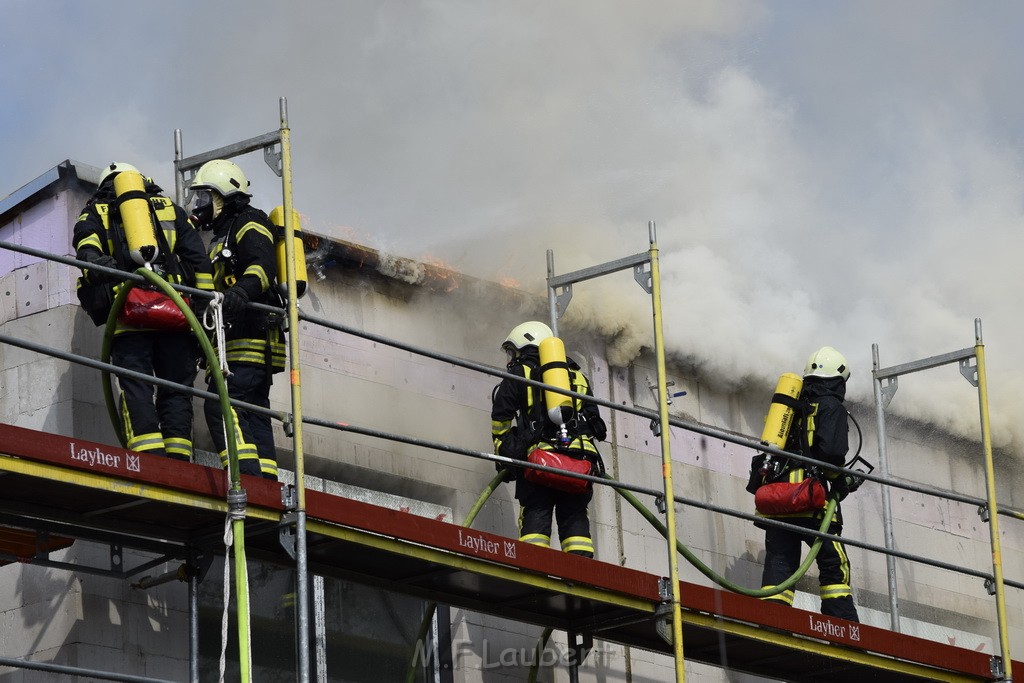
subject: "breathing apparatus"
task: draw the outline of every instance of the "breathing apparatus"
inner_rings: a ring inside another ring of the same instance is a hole
[[[287,259],[286,240],[284,226],[285,215],[283,206],[276,206],[269,215],[270,222],[278,227],[276,242],[276,249],[278,290],[282,297],[288,300]],[[300,217],[298,211],[292,209],[293,243],[293,257],[297,298],[303,297],[307,289],[307,273],[303,235],[300,229]]]
[[[145,190],[145,180],[137,170],[119,170],[113,179],[116,202],[121,217],[130,255],[134,262],[151,270],[153,261],[159,256],[159,248],[157,244],[157,233],[149,197]]]
[[[803,378],[793,373],[783,373],[777,383],[767,415],[761,437],[761,443],[781,449],[785,448],[792,426],[797,417],[796,408],[799,404],[799,399],[803,385]],[[762,476],[778,474],[777,469],[780,463],[773,459],[772,454],[766,454],[761,469]]]
[[[191,218],[196,225],[203,230],[212,230],[213,226],[213,222],[223,210],[225,202],[221,196],[212,190],[202,189],[195,190],[195,198]]]
[[[541,378],[544,383],[571,392],[571,386],[564,344],[559,338],[552,336],[542,340],[538,347],[540,360]],[[545,388],[544,396],[548,419],[559,427],[558,436],[560,445],[568,446],[570,439],[566,425],[573,415],[573,398]]]

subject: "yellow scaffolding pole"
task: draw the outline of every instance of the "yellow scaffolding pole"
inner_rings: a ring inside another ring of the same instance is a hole
[[[672,642],[676,682],[681,683],[685,682],[685,666],[683,654],[683,641],[678,562],[674,495],[667,396],[666,363],[664,346],[663,319],[661,301],[659,255],[655,231],[655,224],[652,220],[649,224],[652,297],[659,404],[659,428],[661,444],[666,516],[671,604]]]
[[[299,349],[297,295],[294,239],[296,227],[294,223],[290,147],[290,130],[288,125],[286,97],[280,98],[280,139],[281,145],[285,251],[286,261],[288,328],[293,450],[295,462],[295,484],[297,495],[296,520],[296,591],[298,598],[296,626],[298,642],[297,662],[299,681],[306,683],[310,675],[308,593],[308,563],[306,549],[306,506],[303,440],[303,419],[301,395],[301,375]]]
[[[982,336],[980,319],[975,320],[975,353],[977,364],[977,382],[986,476],[987,500],[995,596],[1000,647],[1003,670],[1003,680],[1012,682],[1012,662],[1007,623],[998,509],[996,493],[995,474],[991,441],[984,346]]]

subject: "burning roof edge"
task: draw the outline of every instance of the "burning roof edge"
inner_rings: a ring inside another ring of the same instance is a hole
[[[474,279],[442,264],[426,262],[396,255],[356,243],[304,231],[304,240],[307,251],[307,263],[314,274],[321,275],[324,266],[331,265],[374,271],[387,278],[411,285],[421,286],[433,291],[450,292],[464,286]]]

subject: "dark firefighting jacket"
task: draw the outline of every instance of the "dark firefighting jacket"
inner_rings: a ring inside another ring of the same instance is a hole
[[[152,210],[161,234],[157,236],[160,253],[153,265],[168,282],[213,291],[212,266],[207,254],[200,234],[188,219],[184,211],[168,198],[159,194],[160,188],[148,181],[146,188]],[[112,188],[106,186],[98,191],[82,211],[73,229],[73,245],[78,259],[87,260],[90,252],[113,256],[122,270],[133,271],[139,267],[131,258],[120,215],[116,208],[116,197]],[[78,282],[79,287],[94,286],[90,279],[90,273],[87,269]],[[141,330],[118,322],[115,334]],[[112,287],[114,296],[123,284],[114,283]]]
[[[214,236],[210,244],[209,255],[213,263],[213,279],[216,291],[222,292],[234,286],[243,288],[251,301],[281,308],[281,301],[276,288],[275,227],[264,212],[247,204],[242,205],[229,203],[213,223]],[[283,316],[247,307],[240,319],[232,321],[226,333],[226,355],[229,363],[244,363],[269,366],[274,372],[283,370],[285,365],[285,345],[283,331]]]
[[[560,451],[588,459],[600,466],[600,458],[595,442],[605,440],[607,429],[596,404],[572,397],[573,416],[566,423],[568,443],[559,443],[559,427],[548,418],[543,389],[505,378],[495,389],[492,396],[492,434],[496,454],[522,461],[533,448]],[[528,347],[507,365],[507,372],[537,381],[542,381],[538,351],[532,347]],[[571,391],[589,396],[593,396],[588,380],[575,361],[567,359]]]

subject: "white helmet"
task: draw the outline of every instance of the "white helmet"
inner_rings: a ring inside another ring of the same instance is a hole
[[[844,380],[848,380],[850,376],[850,371],[845,357],[833,347],[825,346],[811,354],[804,369],[804,377],[817,377],[828,378],[841,376]]]
[[[105,181],[122,171],[130,171],[139,172],[135,166],[124,162],[112,162],[101,170],[99,181],[97,186],[99,187],[103,185]]]
[[[520,351],[527,346],[538,346],[542,340],[553,336],[552,331],[548,325],[538,321],[529,321],[516,326],[509,334],[503,343],[501,348],[506,349],[510,346]]]
[[[248,189],[249,183],[241,169],[231,161],[220,159],[216,159],[203,164],[197,171],[190,186],[191,191],[203,189],[216,191],[220,196],[226,198],[239,193],[249,196]]]

